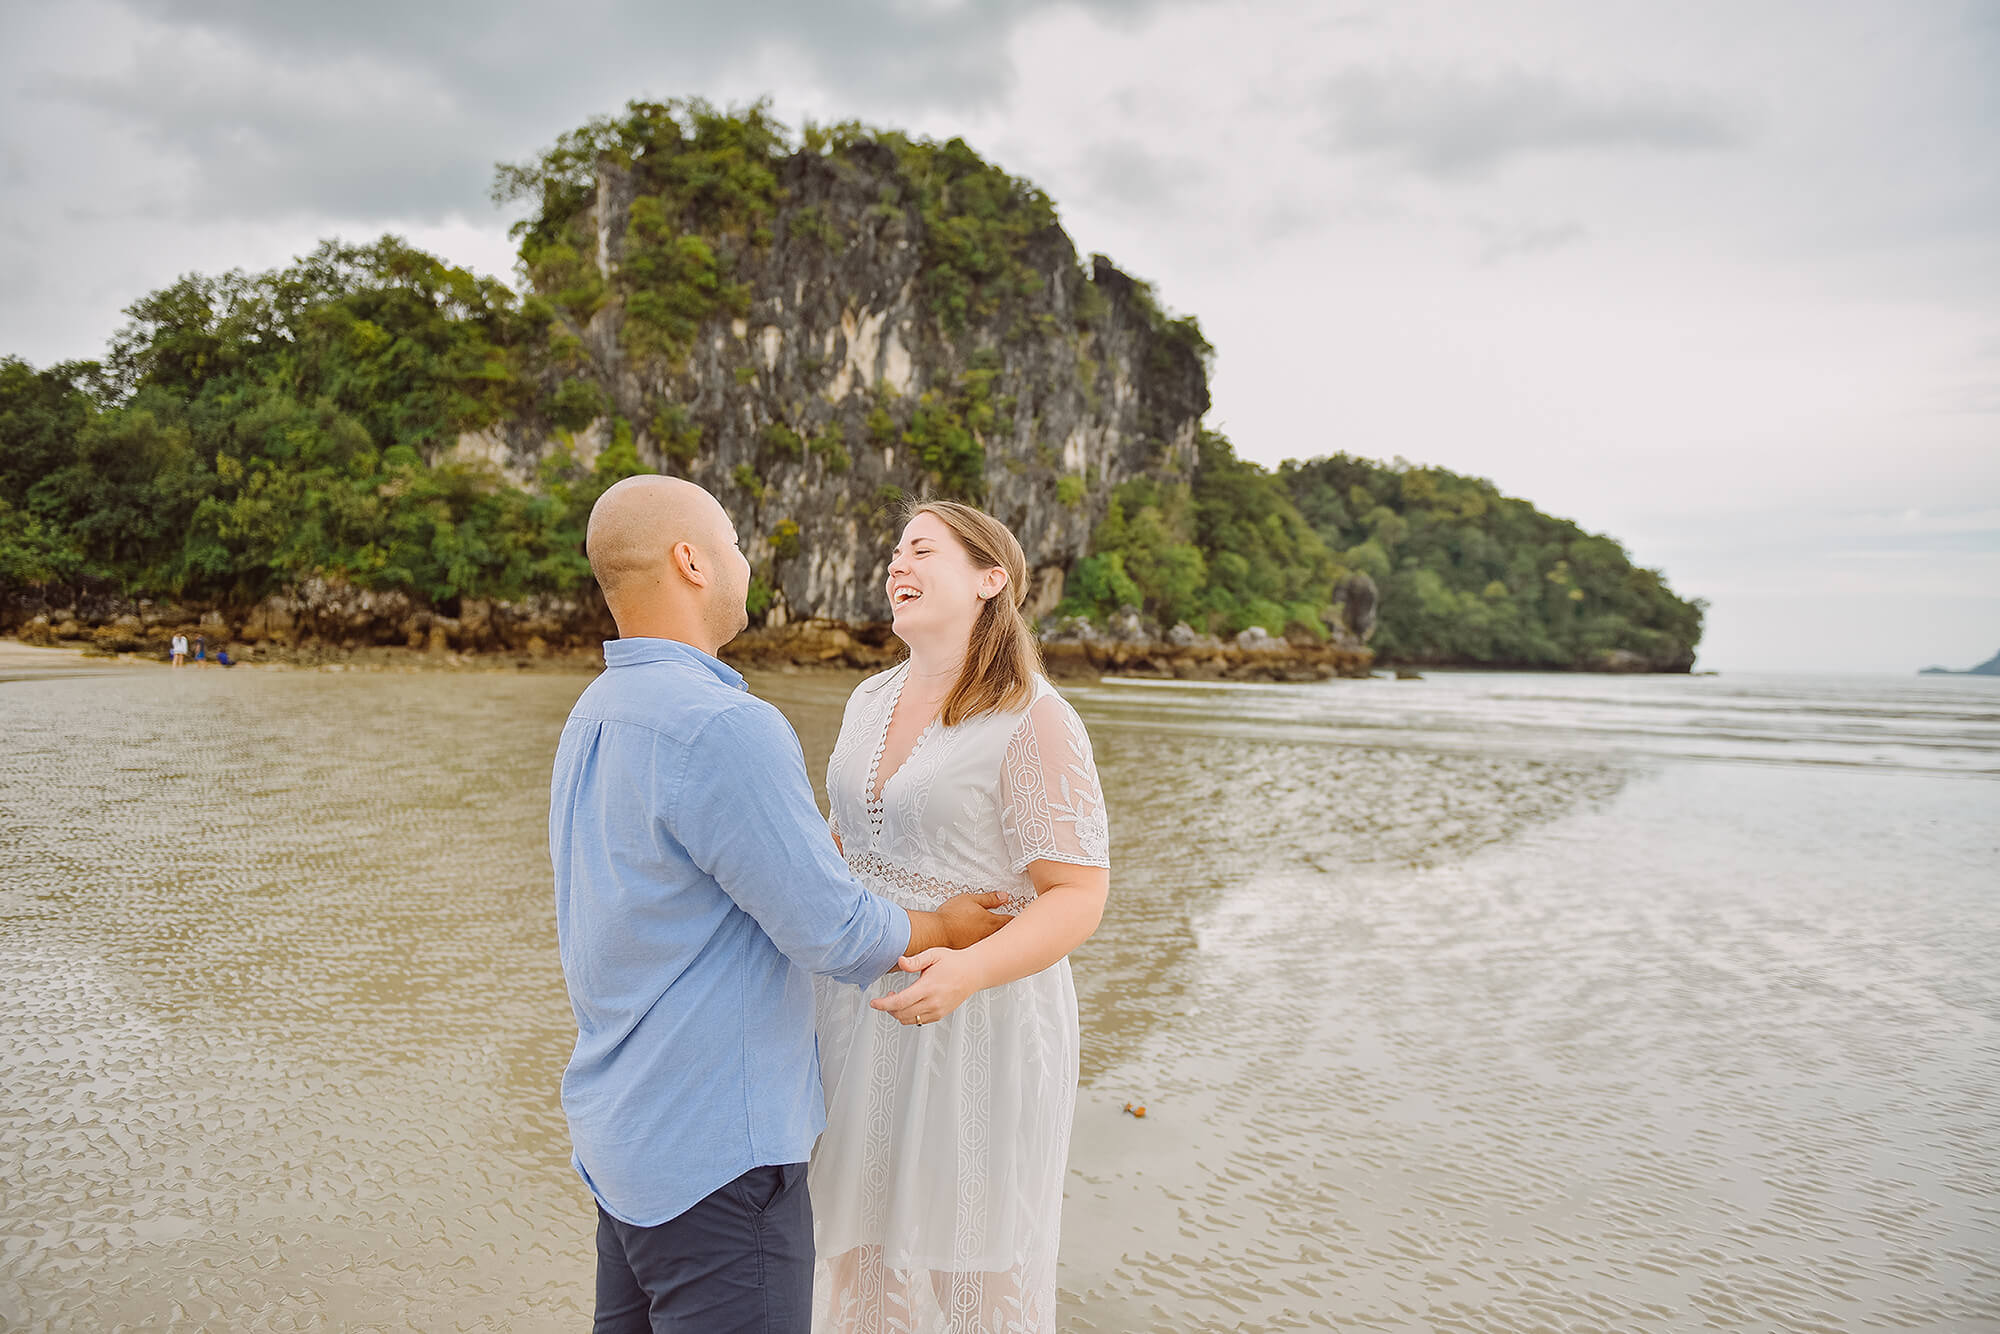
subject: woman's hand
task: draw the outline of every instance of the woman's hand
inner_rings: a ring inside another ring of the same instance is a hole
[[[965,999],[985,985],[979,966],[964,950],[933,948],[916,955],[899,959],[897,967],[905,971],[920,974],[919,978],[904,989],[870,1001],[871,1007],[884,1012],[906,1026],[918,1026],[936,1022],[954,1011]]]

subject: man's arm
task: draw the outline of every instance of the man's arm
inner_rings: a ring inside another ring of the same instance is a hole
[[[1013,919],[990,911],[1006,902],[1009,896],[1003,892],[960,894],[944,901],[936,911],[909,910],[911,928],[908,954],[915,955],[932,948],[964,949],[978,943],[1007,925]]]
[[[797,737],[777,709],[750,699],[711,718],[686,749],[665,816],[668,827],[693,859],[759,925],[786,956],[810,971],[863,985],[893,968],[898,957],[935,944],[971,944],[989,934],[972,914],[992,920],[994,930],[1008,921],[974,904],[947,903],[939,913],[907,912],[859,887],[832,844],[813,798]]]
[[[908,953],[915,955],[931,948],[967,948],[999,930],[1011,919],[985,910],[1000,907],[1009,897],[1001,892],[958,895],[944,901],[936,911],[906,910],[910,920],[911,940]],[[829,830],[837,852],[844,856],[844,845],[837,828],[829,823]]]

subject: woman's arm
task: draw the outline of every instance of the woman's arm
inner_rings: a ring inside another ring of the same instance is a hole
[[[870,1003],[906,1025],[934,1022],[955,1010],[973,992],[1033,975],[1053,965],[1091,935],[1099,924],[1108,895],[1109,875],[1107,869],[1039,859],[1025,868],[1037,888],[1036,898],[1013,921],[981,942],[961,950],[932,949],[903,958],[897,966],[922,975],[908,987]]]

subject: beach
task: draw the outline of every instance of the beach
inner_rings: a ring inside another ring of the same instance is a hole
[[[1254,685],[1110,680],[1064,687],[1092,731],[1112,817],[1114,889],[1103,927],[1074,957],[1084,1052],[1060,1272],[1066,1330],[2000,1329],[2000,1120],[1990,1093],[2000,1048],[2000,912],[1989,887],[2000,843],[2000,687],[1964,678],[1593,677],[1435,673],[1425,680]],[[584,674],[162,670],[0,644],[0,702],[13,726],[0,774],[0,978],[9,1100],[0,1110],[0,1324],[33,1328],[436,1329],[581,1324],[590,1306],[592,1212],[569,1159],[555,1085],[574,1033],[557,966],[543,832],[549,755]],[[751,684],[793,718],[817,782],[853,673],[753,673]]]

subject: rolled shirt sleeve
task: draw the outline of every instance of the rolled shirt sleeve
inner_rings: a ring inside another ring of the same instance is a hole
[[[858,986],[882,977],[910,947],[910,922],[905,910],[864,890],[851,876],[814,801],[796,733],[775,707],[747,696],[741,704],[714,715],[682,751],[678,801],[669,807],[670,832],[691,857],[766,934],[782,953],[804,970]]]

